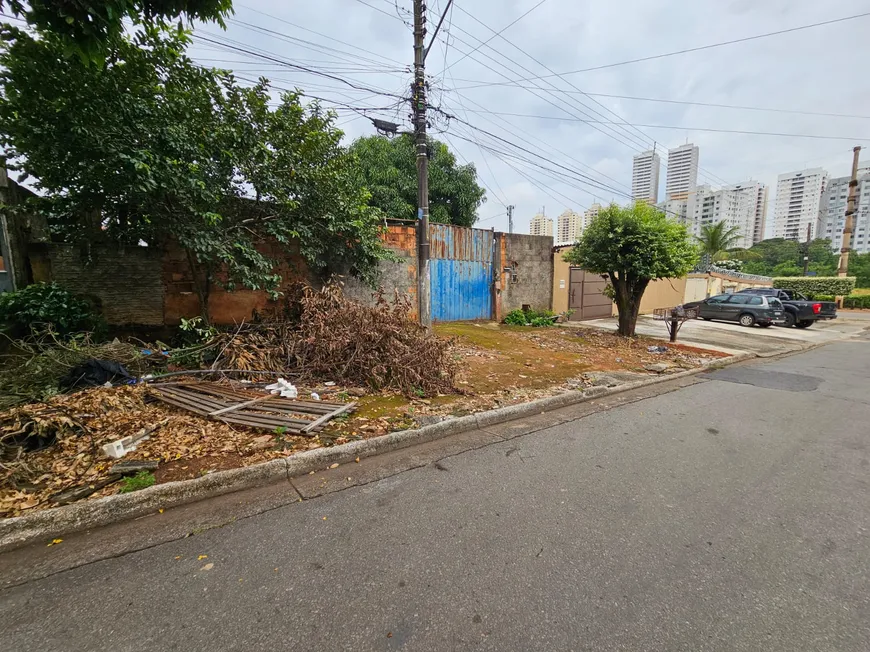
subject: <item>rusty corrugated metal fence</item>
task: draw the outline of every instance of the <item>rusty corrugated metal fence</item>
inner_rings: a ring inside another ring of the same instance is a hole
[[[479,320],[492,318],[493,252],[494,235],[492,231],[461,227],[443,224],[430,224],[431,317],[433,321]]]

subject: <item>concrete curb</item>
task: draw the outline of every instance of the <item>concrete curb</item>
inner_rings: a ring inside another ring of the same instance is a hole
[[[283,481],[318,470],[322,470],[334,463],[350,462],[359,457],[368,457],[513,420],[531,417],[547,411],[578,404],[586,401],[705,372],[710,368],[729,365],[755,357],[752,353],[743,353],[694,369],[644,379],[610,388],[593,387],[580,391],[570,391],[554,396],[447,420],[417,429],[402,431],[337,446],[306,451],[291,456],[246,467],[213,473],[199,478],[156,485],[133,493],[113,495],[90,501],[84,501],[23,516],[0,520],[0,553],[37,541],[46,541],[59,536],[145,515],[155,511],[229,493]]]

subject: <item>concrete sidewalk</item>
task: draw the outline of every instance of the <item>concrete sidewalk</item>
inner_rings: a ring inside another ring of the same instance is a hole
[[[733,353],[747,352],[764,358],[803,350],[814,346],[847,339],[857,336],[870,327],[870,321],[861,313],[844,313],[837,320],[819,322],[807,329],[773,327],[766,329],[755,327],[747,328],[731,322],[710,322],[702,320],[691,320],[683,324],[678,336],[678,342]],[[666,339],[668,334],[664,323],[645,314],[638,319],[637,334]],[[617,321],[615,317],[603,319],[566,323],[566,327],[590,327],[616,331]]]

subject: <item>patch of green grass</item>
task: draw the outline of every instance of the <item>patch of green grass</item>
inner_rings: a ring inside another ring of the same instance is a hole
[[[136,475],[123,478],[123,485],[120,490],[120,493],[128,493],[147,488],[155,484],[156,480],[154,474],[148,471],[138,471]]]

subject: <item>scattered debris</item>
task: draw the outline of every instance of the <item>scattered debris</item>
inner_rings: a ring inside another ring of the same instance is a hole
[[[669,350],[667,346],[647,346],[647,352],[657,354],[665,353]]]
[[[157,469],[159,465],[158,461],[150,460],[129,460],[112,465],[109,469],[109,474],[131,475],[143,471],[153,471]]]
[[[111,385],[121,382],[135,382],[135,378],[131,375],[124,366],[111,360],[89,359],[71,369],[60,381],[61,387],[68,390],[80,387],[90,387]]]
[[[298,392],[296,387],[291,383],[283,378],[278,378],[278,380],[273,384],[268,385],[264,388],[274,394],[276,393],[285,398],[289,398],[294,399],[298,397]]]
[[[308,434],[314,432],[330,419],[352,409],[356,405],[321,401],[313,402],[282,398],[269,394],[253,395],[249,393],[233,390],[215,383],[197,382],[193,383],[165,384],[152,386],[152,393],[163,402],[209,418],[250,427],[275,431],[278,427],[293,434]]]
[[[167,423],[169,419],[166,419],[149,426],[144,427],[133,435],[105,444],[101,447],[102,451],[109,457],[116,459],[123,457],[127,453],[135,450],[140,442],[148,439],[153,432]]]

